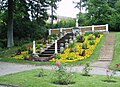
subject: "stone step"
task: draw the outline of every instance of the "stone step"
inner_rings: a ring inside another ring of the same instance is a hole
[[[45,52],[55,52],[55,50],[45,50]],[[56,50],[59,52],[60,52],[60,50]]]
[[[55,49],[54,45],[53,47],[49,47],[48,49]],[[57,49],[60,49],[60,47],[57,47]]]
[[[112,61],[112,59],[107,59],[101,58],[103,59],[98,59],[98,61]]]
[[[42,52],[42,54],[54,54],[56,52],[52,51],[46,51]]]
[[[39,54],[39,57],[49,57],[53,55],[50,54]]]
[[[48,51],[55,51],[55,49],[48,49],[44,51],[50,50]],[[60,49],[58,49],[56,50],[60,51]]]

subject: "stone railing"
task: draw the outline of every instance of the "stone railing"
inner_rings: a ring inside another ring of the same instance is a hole
[[[104,25],[95,25],[89,26],[77,27],[77,28],[81,33],[90,32],[97,32],[95,31],[104,32],[108,32],[108,24]],[[54,34],[59,34],[60,32],[64,32],[69,33],[74,32],[72,31],[76,28],[71,27],[69,28],[61,28],[53,29],[49,29],[49,35]]]

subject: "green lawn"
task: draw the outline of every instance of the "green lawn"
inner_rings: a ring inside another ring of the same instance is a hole
[[[120,67],[116,68],[115,64],[120,64],[120,32],[113,32],[116,36],[115,48],[112,62],[110,66],[110,69],[120,70]]]
[[[114,77],[115,82],[116,81],[115,83],[111,82],[105,82],[102,80],[106,80],[106,76],[100,75],[93,75],[89,77],[87,76],[83,76],[79,73],[75,73],[73,74],[74,78],[74,80],[75,84],[65,85],[60,85],[52,83],[51,78],[56,75],[54,75],[54,71],[46,70],[45,73],[46,71],[46,76],[42,77],[38,77],[37,75],[38,75],[40,70],[39,69],[28,71],[27,71],[19,73],[9,75],[3,76],[0,77],[0,84],[8,84],[17,85],[21,87],[120,87],[120,77]]]
[[[90,58],[88,58],[84,60],[79,61],[70,63],[67,64],[69,65],[79,65],[92,62],[93,61],[97,60],[100,53],[100,50],[104,43],[106,36],[107,35],[104,35],[101,40],[100,42],[96,47],[96,48]],[[13,49],[15,49],[15,48],[11,49],[11,50],[10,52],[10,49],[8,52],[7,49],[5,54],[0,54],[1,60],[0,61],[9,62],[21,63],[25,63],[32,64],[40,65],[43,64],[41,65],[45,64],[43,65],[48,64],[55,64],[52,62],[39,62],[27,61],[14,59],[6,57],[4,56],[6,55],[10,55],[11,53],[12,50],[13,51]],[[6,58],[3,58],[4,57]]]

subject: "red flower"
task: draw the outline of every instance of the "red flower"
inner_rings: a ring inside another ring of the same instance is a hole
[[[117,68],[120,66],[120,64],[115,64]]]
[[[61,64],[60,62],[56,62],[56,64],[59,68]]]

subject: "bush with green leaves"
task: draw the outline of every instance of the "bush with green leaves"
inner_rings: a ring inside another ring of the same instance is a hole
[[[82,49],[88,49],[87,44],[88,43],[83,43],[82,45]]]
[[[92,32],[85,32],[84,36],[88,36],[89,35],[94,33]]]
[[[26,60],[28,58],[26,54],[23,55],[24,60]]]
[[[90,76],[89,71],[93,68],[90,68],[90,64],[88,63],[86,63],[85,67],[83,69],[83,75],[86,76]]]
[[[80,35],[75,37],[77,38],[77,42],[83,43],[85,40],[84,36]]]
[[[94,32],[94,34],[95,38],[99,38],[100,37],[100,33],[98,32]]]
[[[66,64],[61,64],[59,61],[56,65],[58,66],[58,71],[57,69],[52,79],[53,81],[52,82],[56,84],[65,85],[72,84],[76,83],[73,81],[74,76],[72,75],[75,75],[71,72],[66,72]]]
[[[94,40],[96,39],[92,36],[90,36],[89,35],[88,40]]]
[[[68,48],[70,48],[70,52],[74,52],[75,43],[74,42],[70,42]]]
[[[48,39],[51,40],[56,40],[57,38],[57,34],[52,34],[48,36]]]
[[[92,40],[88,43],[91,45],[95,45],[95,41],[93,40]]]
[[[42,69],[40,69],[38,76],[38,77],[42,77],[45,76],[45,71]]]
[[[60,53],[59,55],[58,53],[55,57],[55,59],[61,59]]]
[[[21,48],[22,51],[27,51],[28,50],[26,45],[23,45]]]

